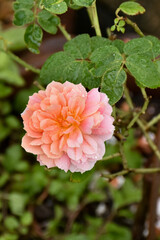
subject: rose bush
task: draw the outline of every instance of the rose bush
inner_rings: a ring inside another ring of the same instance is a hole
[[[22,140],[22,147],[28,152],[38,155],[37,159],[41,165],[46,165],[48,168],[57,167],[65,171],[78,172],[82,173],[93,168],[96,161],[102,159],[105,152],[105,146],[104,142],[112,137],[114,130],[112,112],[112,108],[108,102],[108,98],[105,93],[100,93],[97,88],[91,89],[88,93],[81,84],[76,85],[69,82],[62,83],[52,81],[47,87],[45,91],[41,90],[37,93],[35,93],[30,97],[26,110],[21,114],[24,122],[24,128],[27,132]]]

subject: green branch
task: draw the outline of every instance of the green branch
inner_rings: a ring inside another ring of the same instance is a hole
[[[37,74],[40,74],[40,69],[35,68],[31,65],[27,63],[21,59],[13,53],[9,51],[1,50],[4,52],[13,60],[15,61],[24,67],[25,67],[25,69],[29,70]]]
[[[149,129],[151,127],[159,121],[160,121],[160,114],[159,114],[151,120],[145,127],[145,130]]]
[[[123,144],[124,144],[121,140],[119,144],[120,148],[120,155],[121,153],[123,167],[125,170],[128,169],[128,164],[127,160],[125,156],[123,146],[124,148]]]
[[[131,169],[127,169],[117,172],[118,173],[108,174],[102,174],[102,177],[106,178],[110,180],[112,180],[117,177],[120,176],[122,176],[130,173],[139,174],[147,174],[160,173],[160,168],[139,168],[135,169],[129,168]]]
[[[137,24],[130,20],[129,18],[125,17],[124,19],[126,23],[132,27],[136,33],[142,37],[144,37],[144,35],[142,31],[140,29]]]
[[[145,100],[144,104],[141,110],[141,111],[136,114],[135,112],[134,114],[135,116],[134,117],[131,121],[127,127],[129,129],[130,129],[141,115],[141,114],[145,114],[147,108],[149,103],[149,99],[144,88],[141,88],[141,91],[143,96]]]
[[[60,30],[68,42],[69,41],[71,40],[71,36],[66,30],[64,26],[60,23],[58,26]]]
[[[119,153],[115,153],[113,154],[103,158],[102,160],[109,160],[113,158],[120,157],[122,155]]]
[[[95,30],[97,36],[102,36],[99,23],[98,15],[97,13],[96,2],[95,0],[91,6],[87,8],[88,13],[91,23]]]

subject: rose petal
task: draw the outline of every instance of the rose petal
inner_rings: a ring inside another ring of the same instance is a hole
[[[24,149],[28,152],[35,154],[42,154],[43,152],[40,146],[35,146],[31,145],[31,143],[34,139],[30,137],[29,137],[26,133],[22,139],[22,144],[21,144]]]
[[[65,154],[63,154],[63,156],[61,158],[57,159],[55,159],[55,163],[57,167],[65,171],[66,172],[69,170],[70,166],[70,161],[69,157]]]

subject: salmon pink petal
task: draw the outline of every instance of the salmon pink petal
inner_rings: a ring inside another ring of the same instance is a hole
[[[82,155],[82,151],[81,148],[68,148],[67,151],[68,156],[73,160],[77,161],[81,159]]]
[[[43,143],[41,139],[36,139],[32,141],[31,141],[30,145],[36,146],[37,145],[41,145]]]
[[[32,115],[33,113],[33,111],[28,108],[26,108],[21,115],[21,116],[24,121],[28,121]]]
[[[100,104],[99,106],[100,102],[100,92],[99,94],[98,89],[95,88],[88,92],[86,103],[84,113],[83,111],[83,116],[89,116],[96,112],[99,108]]]
[[[93,154],[97,152],[97,143],[94,139],[94,138],[88,135],[85,135],[84,138],[84,140],[82,144],[82,151],[87,154]]]
[[[81,163],[82,162],[78,163],[74,161],[70,162],[72,163],[70,169],[71,172],[78,172],[85,173],[83,172],[91,170],[94,166],[96,161],[95,162],[91,161],[88,161]]]
[[[60,154],[59,145],[59,141],[54,141],[53,143],[52,141],[51,148],[51,153],[56,154],[56,155]]]
[[[44,131],[42,135],[42,138],[41,139],[44,144],[51,144],[52,142],[52,138],[51,140],[50,133],[45,131]]]
[[[98,135],[105,135],[107,136],[108,134],[108,140],[111,136],[112,135],[113,135],[114,128],[113,123],[114,120],[111,116],[105,115],[104,118],[99,127],[93,130],[93,134]]]
[[[51,126],[54,126],[55,125],[55,121],[51,119],[43,119],[40,124],[40,128],[42,129],[46,129]]]
[[[38,155],[37,157],[37,161],[39,161],[41,165],[44,165],[48,167],[49,168],[55,167],[56,166],[54,160],[50,158],[49,158],[45,155]]]
[[[94,118],[92,117],[87,117],[89,118],[85,118],[82,122],[81,121],[80,128],[84,135],[85,134],[91,134],[92,132],[92,128],[94,125]]]
[[[34,139],[30,137],[29,137],[26,133],[22,139],[22,147],[28,152],[30,152],[34,154],[42,154],[43,152],[40,146],[35,146],[31,145],[31,143]]]
[[[44,143],[41,147],[43,151],[43,155],[44,154],[49,158],[56,159],[54,158],[60,157],[55,154],[51,152],[51,146],[49,144],[47,145],[48,144],[44,145]]]
[[[46,95],[49,96],[56,93],[58,94],[58,93],[63,91],[63,84],[62,84],[58,82],[53,82],[55,81],[52,82],[49,84],[48,85],[45,92],[46,92]]]
[[[59,105],[63,106],[64,108],[66,105],[66,100],[63,94],[59,93],[60,94],[50,96],[50,104]]]
[[[68,136],[67,135],[63,135],[59,141],[59,148],[61,151],[65,151],[67,146],[67,142]]]
[[[70,111],[73,113],[77,114],[81,114],[84,110],[85,106],[85,98],[80,96],[77,96],[70,98],[68,102],[68,106]]]
[[[70,166],[70,161],[69,157],[65,154],[63,154],[62,157],[58,158],[60,159],[55,159],[55,165],[59,168],[65,171],[66,172],[69,170]]]
[[[43,135],[42,134],[40,131],[36,131],[35,129],[35,131],[30,128],[29,123],[30,122],[26,122],[24,125],[24,131],[25,129],[28,135],[29,136],[35,138],[39,138]]]
[[[79,128],[77,128],[69,134],[69,137],[67,141],[68,146],[72,148],[77,147],[79,147],[83,141],[83,137],[81,131],[80,132]]]

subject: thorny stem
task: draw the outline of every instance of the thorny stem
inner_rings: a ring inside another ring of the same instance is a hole
[[[125,170],[128,169],[128,165],[127,160],[125,156],[123,146],[123,142],[121,141],[119,142],[120,150],[120,155],[121,153],[123,167]]]
[[[68,42],[69,41],[71,40],[71,36],[66,30],[64,26],[60,23],[58,26],[60,30]]]
[[[160,152],[157,147],[152,140],[147,132],[146,133],[145,127],[141,120],[139,119],[137,119],[137,122],[139,126],[144,134],[148,143],[152,149],[159,160],[160,160]]]
[[[148,129],[159,121],[160,121],[160,114],[159,114],[151,120],[145,127],[145,130],[149,130]]]
[[[106,178],[110,180],[112,180],[117,177],[120,176],[122,176],[130,173],[141,174],[149,174],[156,173],[160,173],[160,168],[139,168],[135,169],[129,168],[130,169],[126,169],[112,174],[102,174],[102,177]]]
[[[138,32],[138,36],[139,35],[142,37],[144,37],[144,35],[142,31],[140,29],[137,24],[130,20],[130,19],[126,17],[124,18],[126,23],[132,27],[134,29],[137,34]]]
[[[106,161],[104,160],[109,160],[113,158],[115,158],[121,156],[121,154],[119,153],[115,153],[113,154],[108,156],[101,159],[103,160]]]
[[[99,23],[98,15],[97,13],[96,2],[95,0],[91,6],[87,8],[88,14],[90,18],[90,20],[92,24],[92,25],[94,28],[97,36],[102,36]]]

